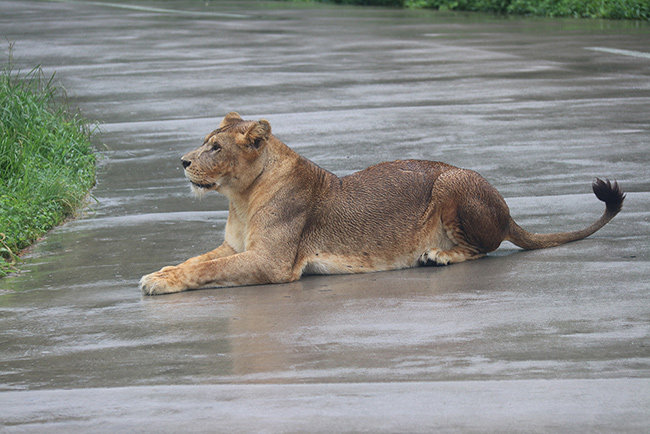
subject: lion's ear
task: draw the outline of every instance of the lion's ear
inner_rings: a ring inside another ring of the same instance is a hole
[[[220,124],[219,128],[222,128],[227,125],[231,124],[235,122],[239,122],[243,120],[239,114],[235,112],[229,112],[224,118]]]
[[[271,134],[271,127],[270,123],[266,120],[263,119],[250,126],[244,135],[244,140],[246,144],[255,148],[259,149],[262,144],[268,139]]]

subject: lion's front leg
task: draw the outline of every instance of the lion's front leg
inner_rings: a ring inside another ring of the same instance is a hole
[[[204,287],[240,286],[273,283],[283,283],[293,281],[299,278],[301,274],[293,272],[291,260],[276,257],[270,260],[268,255],[249,251],[237,254],[199,263],[182,264],[175,267],[166,267],[159,271],[143,277],[140,283],[140,287],[144,295],[153,295],[177,292]]]

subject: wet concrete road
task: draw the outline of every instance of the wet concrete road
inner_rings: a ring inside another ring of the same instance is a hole
[[[52,2],[0,1],[0,34],[15,43],[16,62],[24,71],[39,63],[68,89],[71,104],[102,123],[94,141],[105,149],[91,211],[49,234],[27,257],[22,274],[0,280],[0,423],[4,432],[647,432],[650,418],[650,32],[648,23],[528,19],[256,2]],[[629,193],[622,214],[588,240],[548,250],[525,252],[507,244],[483,260],[462,264],[364,275],[308,277],[291,284],[196,291],[161,297],[142,297],[136,285],[141,275],[213,248],[222,240],[228,202],[218,195],[193,200],[179,166],[179,156],[191,149],[232,109],[249,119],[268,118],[278,138],[318,164],[342,176],[383,160],[420,157],[478,170],[504,194],[518,223],[536,232],[572,230],[592,222],[603,210],[589,190],[593,176],[616,178]]]

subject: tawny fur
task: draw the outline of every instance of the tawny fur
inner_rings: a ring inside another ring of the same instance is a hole
[[[625,196],[617,184],[598,180],[594,184],[594,193],[607,204],[604,214],[592,225],[580,231],[540,235],[527,232],[515,223],[502,196],[478,173],[437,162],[414,160],[385,162],[348,176],[340,178],[300,156],[272,135],[269,121],[245,121],[236,113],[229,113],[218,128],[208,135],[202,146],[182,157],[185,173],[196,194],[217,190],[229,198],[230,204],[224,244],[213,251],[143,277],[139,285],[143,293],[149,295],[177,292],[196,288],[292,282],[305,273],[358,273],[405,268],[425,264],[444,265],[479,258],[496,249],[505,239],[526,249],[545,248],[584,238],[599,230],[620,211]]]

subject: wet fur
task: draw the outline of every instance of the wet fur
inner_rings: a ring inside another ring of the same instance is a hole
[[[139,285],[143,293],[149,295],[177,292],[196,288],[291,282],[305,273],[358,273],[405,268],[425,264],[444,265],[479,258],[496,249],[505,239],[525,249],[545,248],[584,238],[601,228],[620,211],[625,196],[617,184],[597,179],[593,186],[596,197],[606,203],[605,213],[592,225],[580,231],[540,235],[527,232],[515,223],[503,198],[488,182],[477,173],[438,162],[415,160],[385,162],[348,176],[339,178],[297,154],[271,134],[271,125],[266,121],[244,121],[237,113],[229,113],[218,128],[208,135],[203,145],[182,157],[186,175],[196,195],[216,190],[229,198],[230,206],[224,243],[213,251],[143,277]]]

